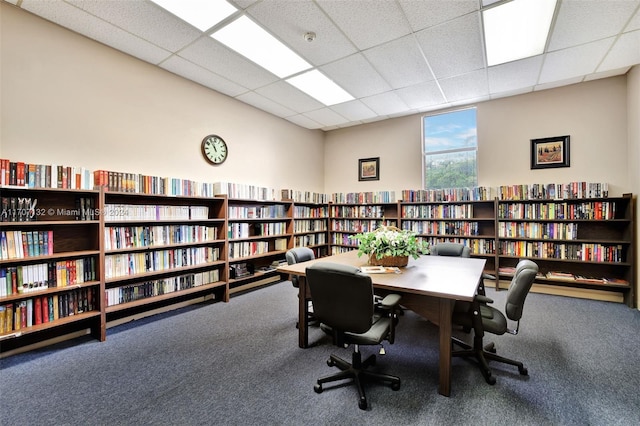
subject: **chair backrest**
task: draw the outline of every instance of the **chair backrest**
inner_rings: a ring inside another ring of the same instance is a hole
[[[286,252],[285,257],[288,264],[291,265],[315,259],[315,255],[312,249],[305,247],[298,247],[289,250]],[[298,280],[298,276],[292,274],[291,281],[295,288],[299,286]]]
[[[538,265],[531,260],[523,259],[517,264],[515,272],[509,287],[506,300],[505,313],[510,320],[519,321],[522,316],[523,312],[524,303],[538,272]]]
[[[430,249],[430,254],[438,256],[449,256],[466,257],[466,258],[470,257],[470,248],[463,244],[450,242],[441,242],[431,246]]]
[[[318,262],[306,269],[306,278],[309,287],[314,308],[314,316],[321,322],[339,332],[364,333],[371,328],[374,310],[372,281],[370,277],[360,272],[358,268],[353,266],[327,262]]]

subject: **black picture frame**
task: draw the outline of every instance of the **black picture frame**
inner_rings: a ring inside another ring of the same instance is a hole
[[[358,170],[358,181],[370,181],[379,180],[380,176],[380,157],[375,157],[373,158],[359,159]]]
[[[531,169],[541,169],[565,167],[570,167],[570,135],[560,136],[536,139],[531,139]]]

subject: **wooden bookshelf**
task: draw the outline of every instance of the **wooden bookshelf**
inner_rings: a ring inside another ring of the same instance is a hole
[[[348,238],[359,233],[372,231],[383,225],[386,226],[398,226],[398,202],[373,202],[371,203],[331,203],[329,206],[329,234],[330,254],[338,254],[347,251],[357,249],[357,243]]]
[[[636,292],[635,274],[634,201],[630,193],[621,197],[599,198],[580,198],[544,200],[498,201],[498,218],[497,222],[499,258],[499,277],[509,280],[511,270],[520,258],[529,258],[539,265],[540,272],[536,284],[620,293],[627,306],[635,306]]]
[[[278,275],[276,268],[280,263],[285,261],[285,252],[293,247],[293,202],[287,201],[240,199],[228,198],[228,219],[227,230],[228,246],[229,286],[231,294],[256,287],[255,281],[271,282],[270,278]]]
[[[472,256],[486,258],[485,272],[495,275],[497,271],[496,230],[496,200],[470,200],[468,201],[417,202],[403,201],[399,203],[400,219],[400,229],[414,231],[422,239],[433,245],[446,241],[460,243],[470,247]]]
[[[104,308],[101,297],[103,289],[101,258],[102,244],[100,229],[101,191],[51,188],[32,188],[12,186],[1,186],[0,191],[2,205],[0,238],[2,242],[0,262],[0,345],[4,353],[60,334],[86,330],[99,341],[105,340]]]
[[[104,196],[105,213],[101,220],[104,242],[104,254],[105,312],[108,322],[129,315],[138,315],[142,311],[155,309],[160,305],[168,305],[182,300],[210,295],[217,300],[229,301],[227,258],[226,217],[226,198],[220,197],[174,196],[105,191]]]
[[[294,202],[293,208],[294,224],[293,247],[308,247],[313,250],[316,258],[327,256],[329,251],[328,237],[329,223],[329,207],[328,203],[318,203]]]

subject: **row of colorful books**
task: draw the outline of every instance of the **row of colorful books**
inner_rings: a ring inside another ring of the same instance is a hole
[[[44,230],[22,231],[17,230],[15,231],[0,231],[0,259],[4,260],[15,259],[20,259],[32,257],[44,256],[53,254],[53,246],[54,235],[53,230]]]
[[[498,186],[497,191],[499,200],[514,200],[559,199],[594,198],[607,198],[609,190],[608,183],[591,182],[581,181],[575,181],[567,183],[540,183]]]
[[[0,159],[0,185],[5,186],[15,186],[29,188],[54,188],[94,190],[93,172],[83,167],[78,167],[58,165],[47,165]]]
[[[202,286],[210,283],[214,283],[220,280],[220,273],[218,269],[214,269],[208,271],[158,279],[134,284],[105,289],[106,302],[107,306],[112,306],[161,295],[196,287]]]
[[[571,203],[563,202],[527,203],[513,203],[499,204],[498,209],[498,218],[503,219],[541,219],[584,220],[610,220],[616,218],[616,203],[608,201],[592,201],[588,202],[575,202]]]
[[[41,296],[6,304],[0,305],[0,334],[6,334],[19,331],[26,328],[55,321],[59,319],[98,309],[98,302],[96,296],[96,289],[92,287],[81,288],[57,295]]]
[[[43,263],[30,264],[0,268],[0,297],[19,294],[41,291],[50,288],[56,288],[67,287],[96,280],[96,259],[92,257],[85,258],[51,261]]]
[[[155,226],[113,226],[104,228],[105,246],[105,250],[113,250],[129,248],[137,248],[159,246],[174,244],[207,242],[208,241],[216,241],[218,233],[217,227],[201,225],[159,225]]]
[[[281,189],[281,200],[291,200],[295,202],[303,203],[318,204],[324,204],[328,203],[328,196],[325,194],[317,193],[309,191],[299,191],[288,189]]]
[[[105,277],[108,279],[138,274],[168,270],[183,267],[202,265],[219,260],[221,250],[217,247],[185,247],[166,250],[160,250],[145,252],[114,254],[105,256]]]

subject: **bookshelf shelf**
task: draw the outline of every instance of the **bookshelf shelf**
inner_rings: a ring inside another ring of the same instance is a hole
[[[264,278],[277,275],[273,265],[284,261],[286,251],[293,247],[293,215],[294,205],[292,201],[256,200],[229,198],[227,219],[228,259],[230,273],[229,280],[230,293],[234,293],[249,287],[257,287]]]
[[[309,202],[294,202],[294,208],[293,212],[294,218],[294,232],[293,247],[308,247],[312,249],[316,258],[322,257],[328,255],[329,249],[328,239],[329,223],[329,207],[328,203]]]
[[[388,226],[399,226],[399,206],[398,202],[386,202],[346,203],[342,203],[329,204],[329,241],[331,254],[337,254],[346,251],[357,249],[357,244],[349,240],[349,236],[359,233],[372,231],[383,225]],[[347,198],[364,199],[369,198],[364,196],[344,197],[339,198]]]
[[[180,297],[187,296],[191,294],[202,294],[200,293],[218,289],[224,289],[227,285],[227,283],[223,281],[216,282],[205,284],[194,287],[160,295],[140,299],[109,306],[105,307],[105,312],[108,314],[129,310],[133,308],[137,308],[159,303],[159,302],[170,301]]]
[[[450,201],[399,201],[399,206],[401,229],[413,231],[421,238],[427,241],[432,245],[447,241],[465,244],[471,248],[471,255],[487,259],[485,272],[495,276],[497,270],[498,260],[496,250],[497,241],[496,236],[496,200],[466,200],[459,196],[460,200]]]
[[[229,301],[228,284],[226,221],[227,200],[223,197],[203,197],[195,195],[170,195],[104,191],[105,216],[102,223],[104,244],[103,258],[106,308],[105,313],[106,321],[115,321],[128,315],[144,315],[147,310],[212,293],[217,300]]]
[[[0,194],[2,203],[0,241],[0,338],[12,337],[11,342],[3,343],[2,351],[10,351],[21,345],[20,336],[32,335],[45,340],[59,333],[64,328],[65,332],[88,328],[98,340],[105,340],[105,329],[101,319],[102,305],[101,298],[103,282],[100,278],[102,270],[100,260],[102,252],[100,229],[101,192],[96,190],[44,188],[30,188],[23,186],[2,186]]]
[[[538,263],[540,270],[536,283],[562,287],[570,287],[618,293],[629,307],[635,304],[635,276],[633,260],[635,256],[634,221],[635,206],[631,193],[621,197],[603,198],[576,198],[556,200],[497,200],[497,220],[499,247],[499,278],[510,278],[508,272],[520,258],[528,258]]]

